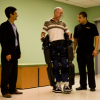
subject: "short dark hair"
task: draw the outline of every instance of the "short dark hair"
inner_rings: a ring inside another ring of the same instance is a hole
[[[5,14],[7,18],[10,18],[10,14],[14,14],[14,13],[17,9],[14,7],[10,7],[12,6],[8,7],[5,9]]]
[[[87,18],[87,13],[85,12],[80,12],[79,15],[83,15],[82,16]]]

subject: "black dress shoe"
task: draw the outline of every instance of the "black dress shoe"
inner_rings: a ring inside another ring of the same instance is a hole
[[[76,90],[87,90],[86,86],[85,88],[81,87],[77,87],[79,88],[76,88]]]
[[[90,91],[96,91],[96,89],[95,88],[91,88]]]
[[[13,94],[23,94],[23,92],[15,91],[17,92],[10,93]]]
[[[7,93],[2,96],[6,98],[11,98],[11,95],[8,93]]]

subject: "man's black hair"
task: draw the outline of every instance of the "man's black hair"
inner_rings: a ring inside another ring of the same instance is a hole
[[[83,15],[82,16],[87,18],[87,13],[85,12],[80,12],[79,15]]]
[[[14,13],[17,9],[14,7],[10,7],[12,6],[8,7],[5,9],[5,14],[8,19],[10,18],[10,14],[14,14]]]

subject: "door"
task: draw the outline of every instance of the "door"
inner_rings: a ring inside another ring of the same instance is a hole
[[[96,75],[100,74],[100,53],[99,53],[96,58],[95,61],[95,73]],[[97,21],[96,24],[99,34],[99,40],[100,41],[100,25],[100,21]],[[100,50],[100,42],[99,41],[99,43],[98,50],[99,52]]]

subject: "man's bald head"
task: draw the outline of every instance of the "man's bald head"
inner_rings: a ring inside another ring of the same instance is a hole
[[[64,10],[60,7],[56,7],[54,10],[54,13],[60,10],[62,10],[62,11]]]
[[[54,19],[58,19],[58,20],[62,17],[63,13],[63,9],[60,7],[56,7],[54,10]]]

